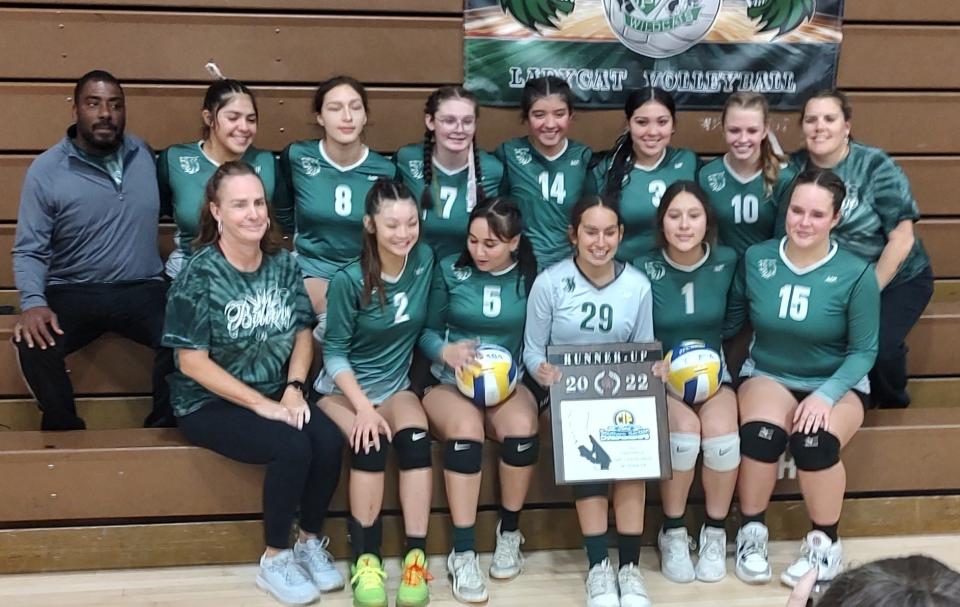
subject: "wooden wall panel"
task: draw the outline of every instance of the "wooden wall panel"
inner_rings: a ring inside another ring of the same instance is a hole
[[[58,5],[125,7],[199,8],[228,11],[237,9],[269,11],[282,10],[294,10],[314,12],[337,11],[388,13],[442,13],[454,15],[463,15],[463,0],[275,0],[58,0]],[[0,5],[50,5],[52,0],[22,0],[15,2],[0,1]]]
[[[937,220],[923,220],[917,224],[917,232],[922,239],[931,259],[935,276],[942,278],[955,278],[960,277],[960,258],[957,254],[957,239],[960,234],[960,220],[935,219]]]
[[[892,154],[960,154],[960,123],[953,110],[960,105],[960,93],[865,93],[851,93],[855,116],[853,132],[860,140],[883,148]],[[19,117],[0,130],[0,151],[35,152],[44,150],[60,139],[71,120],[71,84],[0,83],[0,106],[10,115]],[[203,86],[127,85],[125,89],[127,96],[128,130],[146,139],[156,149],[199,138]],[[370,88],[371,114],[365,137],[369,145],[378,150],[391,151],[410,142],[422,140],[423,129],[422,112],[429,88]],[[320,136],[312,110],[313,88],[305,87],[254,87],[262,116],[256,145],[266,149],[279,150],[294,140]],[[716,154],[725,151],[717,112],[683,112],[678,118],[676,144],[692,148],[703,154]],[[600,151],[611,146],[625,124],[622,110],[580,111],[574,121],[570,135]],[[482,108],[478,140],[486,150],[524,132],[517,110],[504,108]],[[802,140],[795,113],[774,114],[772,123],[785,149],[796,149]]]
[[[203,65],[212,57],[229,76],[245,81],[276,82],[314,82],[338,73],[348,73],[363,81],[385,83],[441,83],[462,80],[462,25],[460,19],[443,17],[393,17],[250,15],[157,12],[0,9],[0,78],[22,78],[73,79],[95,66],[111,71],[120,79],[194,81],[208,81]]]
[[[960,61],[931,59],[937,57],[960,57],[960,27],[950,26],[900,26],[848,25],[843,28],[844,37],[841,49],[838,78],[839,86],[845,88],[908,89],[912,88],[947,89],[960,87]]]
[[[904,2],[900,0],[845,0],[845,19],[849,21],[864,21],[881,22],[885,21],[906,22],[931,22],[960,23],[960,4],[953,0],[925,0],[914,2]]]

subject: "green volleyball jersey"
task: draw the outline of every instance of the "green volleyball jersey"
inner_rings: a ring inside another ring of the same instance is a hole
[[[887,243],[887,236],[902,220],[918,221],[920,214],[916,201],[913,196],[908,179],[900,167],[881,149],[851,141],[848,156],[832,169],[845,182],[847,194],[841,209],[841,222],[832,230],[832,235],[842,247],[873,263],[877,261]],[[930,262],[921,240],[917,238],[909,254],[888,286],[893,286],[919,275]],[[804,149],[791,156],[799,172],[808,167],[808,156]]]
[[[421,239],[433,248],[438,259],[464,250],[468,231],[468,219],[473,207],[468,200],[469,165],[453,171],[447,171],[434,162],[432,166],[433,179],[432,194],[433,208],[422,210]],[[423,144],[414,144],[402,147],[394,157],[401,180],[411,189],[419,203],[424,187],[424,153]],[[503,164],[488,152],[478,151],[480,160],[480,181],[485,197],[498,196],[503,174]]]
[[[429,301],[430,317],[419,342],[421,349],[434,363],[430,370],[442,383],[455,384],[454,370],[442,363],[440,352],[446,344],[462,340],[475,340],[482,344],[498,345],[508,350],[519,366],[521,357],[527,297],[525,283],[516,264],[501,273],[483,272],[471,266],[456,267],[459,253],[445,258],[435,266]]]
[[[157,162],[157,174],[161,203],[161,214],[172,216],[177,227],[175,239],[178,248],[167,261],[167,275],[175,278],[185,260],[191,255],[191,244],[198,234],[200,213],[204,203],[206,185],[219,166],[204,153],[200,142],[174,145],[160,152]],[[276,162],[272,152],[249,147],[241,159],[252,167],[263,182],[267,201],[273,201],[277,173]]]
[[[679,180],[696,180],[698,161],[695,153],[686,149],[667,148],[661,160],[651,170],[635,166],[625,178],[620,201],[620,211],[624,224],[624,237],[618,249],[617,260],[630,261],[653,250],[655,246],[656,216],[661,196],[670,185]],[[589,189],[593,192],[603,192],[612,160],[612,153],[595,166],[591,172]]]
[[[302,273],[290,253],[284,250],[272,255],[264,255],[260,267],[252,272],[241,272],[228,262],[217,246],[206,246],[190,258],[169,289],[162,345],[175,349],[206,350],[211,359],[228,373],[264,395],[272,396],[283,388],[287,380],[286,368],[293,349],[296,333],[311,326],[314,321],[314,314],[303,283]],[[177,356],[177,370],[169,378],[172,408],[177,416],[184,416],[200,408],[217,396],[181,372]]]
[[[763,174],[759,171],[745,181],[731,169],[724,155],[706,164],[699,172],[699,183],[709,196],[709,201],[717,216],[720,243],[733,248],[741,257],[749,246],[773,238],[780,205],[785,203],[797,171],[789,164],[782,166],[776,183],[768,195]]]
[[[323,346],[324,368],[315,384],[317,391],[324,394],[342,393],[334,381],[339,373],[351,370],[372,403],[378,404],[409,385],[408,375],[414,347],[427,318],[427,304],[435,259],[429,247],[420,243],[409,253],[400,276],[391,281],[384,277],[384,305],[375,291],[367,305],[362,304],[363,281],[360,261],[356,260],[342,268],[333,276],[328,289],[327,324]]]
[[[359,161],[350,166],[343,167],[332,161],[325,152],[322,141],[310,140],[291,143],[283,152],[280,158],[282,184],[275,206],[278,219],[288,232],[295,232],[295,246],[298,261],[306,276],[330,279],[336,270],[360,255],[365,198],[375,181],[381,177],[395,178],[397,170],[389,160],[373,151],[367,150]]]
[[[541,270],[570,256],[572,248],[568,235],[571,208],[583,196],[592,151],[585,145],[568,139],[562,151],[552,157],[543,156],[532,144],[526,136],[505,141],[494,153],[504,164],[504,184],[502,190],[517,201],[520,206],[525,226],[524,230],[532,245],[538,265]]]
[[[784,254],[785,238],[754,245],[747,250],[737,274],[731,299],[732,327],[741,324],[747,312],[755,334],[748,360],[744,363],[741,376],[761,375],[770,376],[791,389],[815,392],[832,404],[853,388],[869,393],[869,383],[866,377],[877,358],[880,298],[874,266],[833,242],[829,253],[823,260],[803,269],[796,268]]]
[[[675,263],[661,250],[654,251],[636,260],[635,265],[645,273],[650,280],[653,293],[653,320],[655,338],[662,342],[664,354],[687,338],[701,340],[719,353],[722,345],[722,331],[727,310],[728,295],[737,267],[737,253],[732,248],[706,245],[706,253],[698,262],[688,267]]]

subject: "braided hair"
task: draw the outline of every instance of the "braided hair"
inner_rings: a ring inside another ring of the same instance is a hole
[[[616,202],[620,201],[625,180],[633,168],[635,161],[635,156],[629,128],[617,138],[612,155],[612,160],[602,192],[609,201]],[[669,112],[674,123],[676,122],[676,104],[671,94],[659,88],[653,87],[645,87],[631,91],[626,99],[624,107],[626,119],[629,123],[635,111],[647,102],[655,102],[664,106]]]
[[[433,165],[433,157],[434,147],[436,143],[434,131],[426,127],[423,142],[423,171],[424,187],[420,201],[420,205],[424,212],[434,207],[434,197],[433,190],[437,185],[434,178]],[[473,104],[475,113],[478,114],[479,108],[475,95],[463,87],[458,86],[444,86],[434,91],[428,98],[424,107],[424,114],[433,119],[442,103],[451,99],[463,99]],[[483,200],[485,196],[482,184],[482,172],[480,162],[479,149],[475,133],[470,149],[471,161],[467,195],[469,208]]]
[[[360,260],[360,264],[363,280],[363,289],[361,295],[361,306],[367,306],[371,301],[375,291],[378,296],[381,308],[386,305],[385,294],[385,286],[381,273],[382,269],[375,228],[369,229],[365,227],[362,231],[362,244]],[[366,196],[364,210],[365,217],[369,217],[372,225],[374,216],[378,214],[384,201],[394,201],[409,200],[411,204],[416,205],[412,192],[402,182],[385,177],[379,177]]]

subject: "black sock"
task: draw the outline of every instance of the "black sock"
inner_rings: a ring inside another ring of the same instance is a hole
[[[406,538],[406,551],[408,554],[411,550],[418,549],[425,551],[426,545],[426,538],[407,535]]]
[[[620,568],[630,564],[639,565],[639,560],[641,539],[641,535],[637,534],[630,534],[618,533],[618,555]]]
[[[596,535],[584,536],[584,545],[587,555],[589,566],[591,568],[608,558],[608,550],[607,537],[606,533]]]
[[[382,523],[379,516],[370,526],[365,527],[354,517],[348,518],[348,531],[350,535],[350,541],[353,552],[353,560],[355,561],[363,554],[372,554],[380,558],[380,552],[382,540]]]
[[[501,505],[499,514],[500,518],[500,528],[501,532],[510,531],[517,531],[519,523],[520,511],[511,511],[502,506]]]
[[[724,529],[725,527],[725,518],[721,519],[715,519],[707,515],[705,523],[705,527],[710,527]]]
[[[817,530],[822,532],[828,536],[832,542],[836,542],[838,539],[838,529],[839,521],[831,525],[820,525],[816,523],[812,523],[812,529]]]
[[[678,517],[665,516],[662,528],[665,531],[672,529],[680,528],[684,528],[685,524],[683,518],[683,513]]]
[[[757,522],[765,525],[765,516],[766,512],[765,510],[756,514],[750,515],[743,513],[741,519],[741,527],[742,527],[752,522]]]
[[[456,553],[461,553],[475,550],[475,527],[472,525],[465,527],[453,526],[453,548]]]

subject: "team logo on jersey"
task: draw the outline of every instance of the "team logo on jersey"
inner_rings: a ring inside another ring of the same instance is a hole
[[[573,292],[575,289],[575,281],[573,277],[566,277],[562,279],[562,284],[564,291],[569,292]]]
[[[858,185],[854,184],[846,184],[847,191],[846,196],[841,206],[841,216],[846,217],[859,206],[859,198]]]
[[[178,158],[181,169],[187,174],[190,175],[198,173],[200,169],[199,156],[190,156],[188,157],[182,156]]]
[[[644,263],[644,271],[651,280],[656,281],[660,280],[665,276],[666,270],[663,263],[656,261],[648,261]]]
[[[286,331],[292,326],[294,306],[290,303],[291,295],[289,290],[275,284],[271,287],[257,291],[252,295],[248,295],[240,299],[229,301],[224,307],[223,313],[228,333],[232,339],[251,336],[262,342],[267,340],[274,333]]]
[[[681,169],[683,166],[683,161],[679,161],[674,164],[674,169]]]
[[[761,278],[766,279],[771,279],[776,275],[777,267],[777,263],[776,259],[760,259],[758,262],[758,268]]]
[[[572,159],[570,162],[570,166],[579,166],[580,164],[580,159]]]
[[[824,282],[828,284],[834,284],[838,282],[838,276],[836,275],[829,275],[825,278]]]
[[[454,266],[452,273],[454,278],[462,282],[468,280],[472,275],[472,268],[468,266],[460,267]]]
[[[714,266],[713,271],[716,273],[722,272],[725,268],[725,264],[721,263]]]
[[[426,268],[426,267],[422,265],[417,267],[414,271],[415,276],[419,276],[423,274],[425,272]]]
[[[412,177],[414,179],[420,180],[424,178],[424,171],[423,173],[424,164],[422,160],[412,160],[408,162],[408,166]]]
[[[518,163],[522,166],[524,166],[532,162],[532,155],[530,149],[525,147],[514,149],[514,155]]]
[[[322,166],[319,159],[305,156],[300,158],[300,162],[303,169],[306,174],[311,177],[314,177],[320,174]]]
[[[722,191],[725,187],[725,175],[722,171],[718,173],[715,173],[708,176],[708,182],[710,189],[714,192],[718,192]]]

